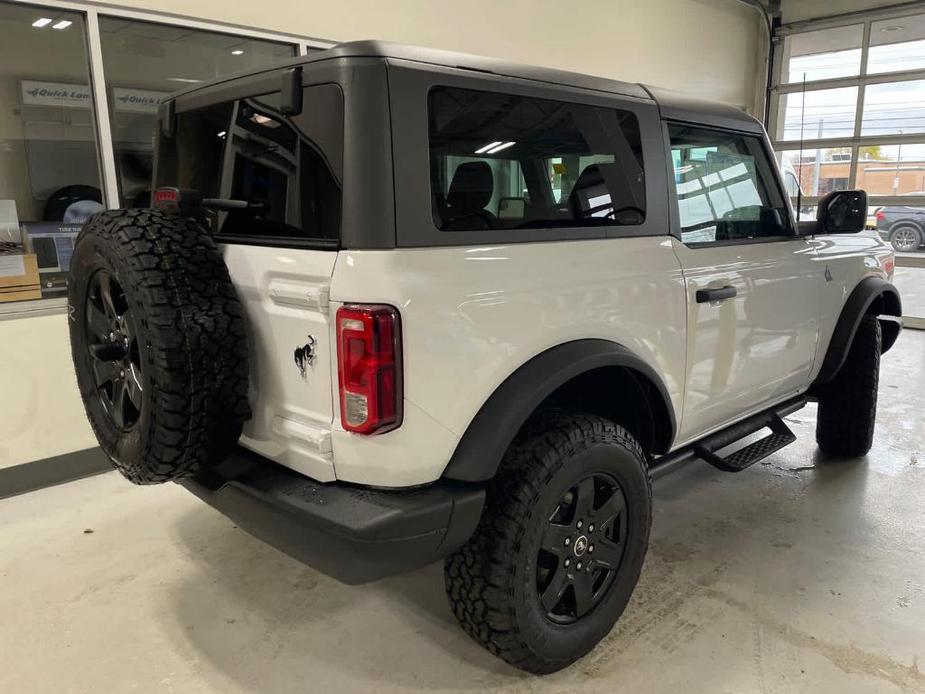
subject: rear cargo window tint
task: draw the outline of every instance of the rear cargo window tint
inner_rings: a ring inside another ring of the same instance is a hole
[[[265,95],[207,107],[178,115],[176,133],[173,138],[161,137],[156,186],[173,186],[194,191],[204,197],[242,204],[241,210],[228,205],[224,210],[207,212],[214,231],[225,241],[271,242],[277,240],[335,241],[339,239],[342,195],[343,141],[343,98],[339,86],[331,84],[307,87],[303,96],[303,113],[289,118],[280,113],[278,94]]]
[[[155,187],[170,186],[186,190],[193,190],[205,197],[218,197],[220,193],[221,164],[225,145],[224,137],[227,132],[234,106],[233,101],[213,105],[177,114],[175,134],[171,137],[161,134],[158,143]]]
[[[430,91],[429,118],[433,216],[438,227],[446,231],[623,225],[639,225],[645,221],[645,179],[639,125],[635,115],[627,111],[506,94],[451,88],[436,88]]]

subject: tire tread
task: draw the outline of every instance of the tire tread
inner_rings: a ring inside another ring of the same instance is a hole
[[[872,445],[875,426],[881,345],[881,328],[876,316],[866,315],[862,319],[843,366],[833,380],[821,389],[819,400],[816,429],[816,438],[819,448],[828,455],[846,457],[858,457],[866,454]]]

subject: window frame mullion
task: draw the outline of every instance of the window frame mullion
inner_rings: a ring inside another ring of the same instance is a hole
[[[116,166],[111,125],[108,92],[106,85],[103,62],[98,11],[92,7],[85,10],[88,55],[90,62],[90,82],[93,95],[93,115],[97,133],[97,141],[100,158],[99,162],[105,205],[109,210],[120,207],[118,175]]]

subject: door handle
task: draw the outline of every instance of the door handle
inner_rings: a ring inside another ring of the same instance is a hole
[[[720,288],[710,289],[700,289],[696,291],[696,303],[706,303],[716,301],[722,301],[726,299],[736,297],[737,291],[735,287],[728,285]]]

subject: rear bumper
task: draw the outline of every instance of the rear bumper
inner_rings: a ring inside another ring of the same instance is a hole
[[[187,489],[234,521],[242,529],[291,556],[345,583],[359,584],[425,565],[454,551],[469,538],[477,526],[485,499],[485,491],[481,487],[445,482],[414,490],[376,490],[343,484],[323,484],[240,448],[221,465],[196,477],[179,481]]]

